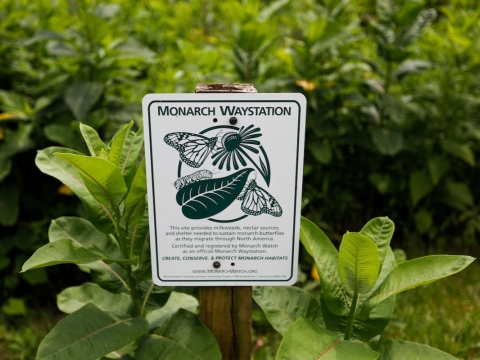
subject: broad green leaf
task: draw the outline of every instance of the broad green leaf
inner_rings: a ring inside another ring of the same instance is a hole
[[[59,321],[53,329],[44,339],[39,347],[36,360],[95,360],[127,345],[139,338],[148,332],[148,323],[143,317],[125,318],[121,318],[113,314],[105,312],[90,303],[79,310]]]
[[[144,138],[143,133],[143,128],[141,127],[135,134],[133,131],[129,131],[127,134],[120,158],[119,163],[119,167],[124,177],[126,183],[129,188],[132,181],[136,173],[137,169],[137,162],[140,151],[143,149],[143,142]]]
[[[414,216],[414,220],[417,230],[420,234],[423,234],[427,232],[431,227],[433,223],[433,219],[431,213],[427,210],[424,208],[422,208],[415,212]]]
[[[349,232],[344,235],[339,250],[339,264],[338,271],[343,284],[346,290],[352,294],[363,294],[368,292],[375,285],[380,269],[380,264],[377,246],[372,239],[360,233],[355,233]]]
[[[211,360],[222,360],[222,355],[215,339],[208,329],[198,318],[198,316],[186,310],[181,309],[152,334],[139,346],[136,352],[138,360],[188,359]]]
[[[79,123],[74,122],[71,124],[56,124],[58,123],[47,124],[43,129],[46,138],[51,141],[63,146],[83,152],[86,150],[85,145],[78,134],[76,127]]]
[[[107,257],[98,252],[94,252],[83,247],[80,247],[68,239],[64,240],[59,240],[55,242],[47,244],[38,249],[23,265],[22,272],[32,269],[66,263],[81,264],[85,264],[97,261]]]
[[[0,108],[5,112],[17,119],[28,120],[33,113],[33,111],[29,103],[28,99],[24,96],[15,92],[0,90]]]
[[[359,343],[343,340],[335,334],[321,327],[307,319],[300,318],[289,329],[286,333],[280,345],[276,356],[276,360],[331,360],[345,359],[366,360],[374,360],[378,359],[379,354]]]
[[[17,221],[19,213],[19,198],[20,194],[19,190],[19,186],[11,182],[0,183],[0,224],[4,226],[13,226]]]
[[[127,314],[132,304],[130,297],[125,293],[117,294],[113,294],[103,289],[98,285],[94,283],[85,283],[79,286],[70,287],[64,290],[57,295],[57,305],[60,310],[65,313],[70,314],[78,310],[87,304],[93,304],[102,310],[110,312],[117,315],[122,315]]]
[[[393,73],[392,75],[396,80],[400,80],[407,75],[419,73],[431,68],[435,65],[432,62],[424,60],[406,60],[399,65]]]
[[[27,315],[27,308],[26,308],[24,300],[19,298],[9,297],[5,304],[1,308],[3,313],[10,316],[23,316]]]
[[[332,157],[332,153],[331,149],[328,145],[318,144],[314,144],[308,148],[310,149],[310,150],[314,158],[320,163],[326,165],[330,163]]]
[[[392,317],[395,303],[395,296],[392,296],[381,303],[371,311],[366,318],[359,318],[358,313],[354,320],[352,332],[352,338],[364,341],[368,341],[376,336],[380,335],[389,323]],[[333,331],[342,336],[344,335],[347,322],[347,316],[338,316],[331,313],[328,309],[323,301],[321,301],[322,311],[327,330]],[[395,260],[393,252],[389,246],[388,251],[376,283],[369,293],[360,295],[357,308],[378,288],[391,271],[395,268]]]
[[[414,41],[418,39],[422,32],[424,28],[428,27],[437,17],[437,12],[432,8],[428,8],[430,9],[425,9],[421,11],[418,15],[416,20],[407,28],[400,34],[398,41],[398,45],[404,47],[410,44]]]
[[[433,360],[431,359],[440,360],[456,360],[457,358],[437,349],[431,347],[427,345],[408,342],[401,340],[388,340],[381,343],[379,348],[380,354],[379,360]]]
[[[419,258],[403,262],[394,268],[384,281],[362,306],[361,312],[364,317],[367,314],[376,306],[389,297],[418,286],[427,284],[456,273],[462,270],[476,259],[466,256],[434,255]]]
[[[60,217],[52,221],[48,231],[49,241],[52,242],[65,239],[69,239],[79,246],[82,246],[88,249],[98,249],[111,258],[121,258],[121,253],[116,244],[112,241],[110,237],[99,231],[88,220],[76,217]]]
[[[130,291],[130,288],[128,284],[128,276],[126,270],[120,265],[116,263],[108,264],[103,261],[99,261],[85,265],[90,271],[92,278],[99,286],[108,291],[117,294],[126,291]]]
[[[395,226],[392,220],[387,217],[378,217],[371,220],[361,229],[360,233],[368,237],[373,240],[376,245],[378,249],[378,253],[380,264],[382,268],[384,260],[389,248],[389,245],[395,229]]]
[[[3,181],[5,177],[9,175],[12,167],[12,162],[10,157],[8,156],[4,156],[3,154],[1,155],[0,156],[0,182]]]
[[[403,102],[401,97],[386,93],[388,94],[384,94],[383,101],[383,105],[387,114],[388,114],[390,120],[397,124],[403,124],[405,117],[405,105]]]
[[[450,165],[449,161],[444,157],[440,156],[433,156],[429,158],[427,163],[429,171],[433,185],[438,185],[441,179],[447,171],[449,169]]]
[[[429,176],[426,172],[420,171],[414,171],[410,176],[409,182],[411,199],[414,206],[418,204],[418,202],[431,192],[433,190],[433,186]]]
[[[166,304],[162,308],[154,310],[147,314],[146,318],[150,325],[150,329],[152,329],[160,326],[180,309],[184,309],[195,313],[197,310],[199,305],[198,300],[194,297],[190,295],[173,291],[170,296]]]
[[[375,3],[376,7],[375,9],[377,15],[381,21],[385,23],[389,23],[391,22],[396,11],[395,6],[393,0],[377,0]]]
[[[69,162],[77,168],[87,188],[95,199],[106,208],[115,209],[123,198],[127,190],[123,177],[119,169],[109,161],[99,158],[72,154],[60,153],[56,153],[57,156]]]
[[[446,200],[449,204],[461,210],[465,210],[465,208],[472,207],[474,206],[474,199],[471,191],[467,184],[462,182],[446,181],[446,189],[448,196]]]
[[[108,160],[116,166],[119,167],[120,158],[124,148],[125,140],[133,124],[133,120],[120,128],[115,134],[111,141],[110,145],[109,156]]]
[[[140,257],[140,262],[144,260],[142,255],[144,248],[145,243],[148,243],[149,227],[148,209],[145,206],[143,215],[141,219],[137,223],[132,226],[129,226],[128,232],[127,243],[127,248],[129,252],[129,256],[131,259],[135,256]]]
[[[320,277],[322,284],[322,296],[331,312],[337,315],[346,315],[349,311],[349,298],[343,285],[338,272],[338,252],[334,246],[324,233],[314,223],[303,217],[301,219],[301,240],[303,244],[307,244],[315,261]]]
[[[269,322],[280,334],[284,335],[290,326],[301,317],[308,319],[320,326],[324,325],[321,308],[319,301],[307,292],[299,288],[293,287],[253,287],[253,298],[258,305],[262,308]]]
[[[373,128],[372,131],[372,140],[382,155],[386,155],[393,156],[397,154],[401,150],[403,146],[403,135],[399,132],[394,130],[383,128]]]
[[[26,281],[31,285],[35,285],[44,284],[49,282],[49,280],[47,272],[45,268],[38,268],[21,274],[22,278]]]
[[[141,163],[135,175],[135,177],[131,185],[131,187],[125,200],[125,208],[121,223],[126,225],[126,228],[137,223],[142,219],[145,209],[147,205],[146,198],[147,189],[146,184],[146,178],[145,157]]]
[[[453,140],[446,139],[441,142],[441,145],[444,151],[462,160],[471,166],[475,166],[475,157],[473,152],[471,148],[468,144],[458,142]]]
[[[80,82],[72,84],[68,87],[64,94],[64,99],[77,121],[83,121],[86,117],[86,116],[95,104],[100,98],[103,93],[103,87],[101,83],[97,82]]]
[[[81,155],[81,154],[73,150],[59,147],[50,147],[43,150],[39,151],[36,157],[35,162],[38,168],[45,173],[56,178],[69,187],[80,199],[85,207],[89,220],[98,228],[102,231],[108,233],[112,228],[112,214],[95,199],[88,190],[81,176],[73,165],[53,154],[61,152],[63,153]]]
[[[93,128],[87,125],[80,123],[79,128],[91,155],[92,156],[99,156],[102,150],[108,153],[107,147],[103,141],[100,138],[97,131]]]
[[[143,299],[141,307],[143,312],[144,309],[149,310],[153,310],[158,309],[164,306],[168,300],[172,291],[173,291],[174,287],[160,286],[156,286],[151,280],[140,282],[139,289]]]
[[[392,296],[384,301],[374,308],[366,319],[361,319],[357,317],[354,319],[352,333],[352,339],[355,339],[363,341],[369,341],[377,336],[382,334],[392,318],[395,305],[395,296]],[[333,332],[342,337],[344,336],[347,324],[347,316],[339,316],[331,313],[326,306],[324,301],[321,299],[321,308],[326,327],[328,330]]]

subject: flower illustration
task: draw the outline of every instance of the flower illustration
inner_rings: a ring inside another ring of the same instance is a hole
[[[221,141],[222,145],[212,157],[214,166],[219,163],[218,167],[221,171],[225,164],[227,171],[230,171],[232,164],[235,170],[239,170],[239,161],[242,166],[247,166],[245,158],[246,158],[256,165],[254,161],[250,157],[247,152],[248,151],[255,154],[259,154],[259,150],[255,147],[260,145],[260,142],[254,139],[263,136],[260,132],[260,128],[252,128],[255,126],[250,124],[247,128],[242,127],[238,132],[228,132],[223,136]]]

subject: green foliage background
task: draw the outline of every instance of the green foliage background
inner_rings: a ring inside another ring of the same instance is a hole
[[[107,142],[118,128],[132,119],[141,123],[141,97],[151,92],[192,92],[197,82],[253,82],[259,92],[303,92],[308,97],[308,107],[303,214],[321,226],[331,238],[339,240],[345,229],[356,231],[371,217],[387,215],[395,221],[398,229],[392,245],[425,253],[440,252],[477,254],[480,225],[478,181],[480,177],[478,165],[480,130],[480,10],[474,0],[275,0],[102,1],[86,0],[0,0],[0,213],[0,306],[13,296],[24,296],[31,286],[35,286],[35,296],[47,299],[71,282],[82,283],[83,277],[73,270],[40,269],[18,276],[21,265],[38,248],[47,242],[47,229],[51,219],[64,215],[83,215],[83,207],[59,182],[41,173],[34,165],[35,151],[55,144],[87,152],[79,132],[79,121],[93,126]],[[48,281],[49,276],[58,278],[55,285]],[[303,261],[304,270],[310,267],[307,259]]]

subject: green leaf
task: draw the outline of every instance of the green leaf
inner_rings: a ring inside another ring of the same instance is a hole
[[[98,231],[92,223],[85,219],[74,217],[62,217],[52,220],[48,231],[49,241],[54,242],[60,240],[69,239],[77,245],[93,250],[98,249],[111,258],[121,258],[121,253],[116,244],[112,241],[110,237]]]
[[[137,169],[137,161],[140,152],[143,148],[143,142],[144,138],[143,133],[143,128],[141,127],[136,133],[129,131],[126,136],[119,162],[119,167],[124,177],[126,183],[129,188],[132,181],[136,173]]]
[[[429,172],[430,174],[433,185],[438,185],[441,179],[450,167],[450,163],[449,162],[445,157],[439,156],[433,156],[429,158],[427,163]]]
[[[427,210],[424,208],[420,208],[414,215],[414,219],[416,227],[419,233],[422,234],[426,233],[431,227],[433,223],[433,219],[431,213]]]
[[[75,167],[66,161],[52,154],[60,152],[80,155],[80,153],[70,149],[55,147],[50,147],[43,150],[39,151],[36,157],[35,162],[38,168],[45,173],[56,178],[69,187],[80,199],[85,207],[89,220],[100,230],[109,233],[112,227],[111,213],[96,200],[87,189],[84,182]]]
[[[394,222],[387,217],[378,217],[371,220],[361,229],[360,233],[370,238],[376,245],[378,249],[378,254],[380,263],[380,267],[382,267],[384,262],[385,257],[388,251],[390,242],[394,232],[395,228]]]
[[[177,193],[176,198],[178,205],[182,206],[182,212],[184,216],[190,219],[203,219],[217,214],[226,209],[240,194],[245,185],[249,174],[254,169],[248,168],[235,172],[235,173],[222,178],[203,180],[187,185],[180,189]]]
[[[181,309],[145,340],[137,349],[136,354],[138,360],[146,360],[181,359],[222,360],[222,355],[215,339],[206,326],[200,321],[196,315]]]
[[[80,151],[85,151],[85,146],[78,135],[78,133],[76,130],[76,124],[60,124],[54,123],[52,124],[47,124],[43,129],[46,138],[51,141],[59,144],[63,146],[67,146],[70,148],[76,149]]]
[[[104,142],[100,138],[97,131],[93,128],[87,125],[80,123],[79,128],[91,155],[91,156],[98,157],[103,149],[108,154],[108,149]]]
[[[119,169],[114,165],[108,161],[100,158],[90,157],[81,155],[61,153],[55,153],[55,155],[69,162],[77,168],[86,186],[94,198],[104,207],[111,210],[116,208],[125,195],[127,190],[123,177]],[[113,219],[113,213],[110,212],[110,215]]]
[[[397,154],[401,150],[403,146],[403,135],[397,131],[384,128],[373,128],[372,131],[372,140],[382,155],[386,155],[393,156]]]
[[[315,261],[322,283],[322,297],[325,301],[328,308],[331,312],[337,315],[344,315],[348,314],[350,305],[347,294],[338,272],[338,252],[326,235],[314,223],[303,217],[301,219],[301,240],[303,244],[307,244]]]
[[[344,234],[339,251],[339,263],[338,272],[346,290],[352,294],[363,294],[368,292],[374,286],[378,276],[380,268],[380,264],[377,246],[375,244],[372,239],[360,233],[349,233]]]
[[[322,326],[324,325],[321,308],[319,301],[306,291],[295,287],[253,287],[253,298],[258,305],[262,308],[269,322],[280,334],[284,335],[290,326],[294,324],[301,316],[310,320],[316,324]]]
[[[352,333],[352,338],[364,341],[369,341],[373,338],[381,334],[389,323],[393,314],[395,302],[395,296],[391,296],[373,309],[368,315],[361,318],[358,313],[354,319]],[[393,252],[389,246],[381,271],[374,286],[369,293],[360,295],[357,307],[361,306],[365,300],[369,298],[372,293],[382,284],[385,279],[395,267],[395,260]],[[347,323],[347,316],[338,316],[331,313],[326,306],[324,301],[321,301],[322,311],[327,330],[333,331],[342,336],[345,332]]]
[[[86,117],[86,116],[103,94],[103,87],[101,83],[97,82],[78,82],[69,86],[65,92],[64,97],[65,102],[68,106],[77,120],[82,122]]]
[[[156,286],[151,280],[140,282],[139,289],[143,299],[142,305],[142,309],[151,310],[158,309],[164,306],[168,300],[172,291],[173,291],[174,287]]]
[[[144,260],[142,254],[143,254],[144,246],[147,242],[148,245],[149,227],[149,216],[147,207],[145,207],[144,212],[142,218],[138,222],[133,225],[129,226],[128,230],[127,247],[131,259],[135,256],[139,257],[141,262]],[[147,253],[150,253],[149,248]]]
[[[40,345],[37,354],[37,360],[94,360],[111,352],[127,345],[139,338],[148,332],[148,324],[143,317],[125,318],[120,318],[115,315],[101,310],[92,304],[88,304],[79,310],[59,321],[53,329],[45,338]]]
[[[434,65],[432,62],[424,60],[406,60],[399,65],[393,73],[392,77],[398,81],[407,75],[420,73],[426,70],[431,69]]]
[[[26,308],[24,300],[19,298],[9,297],[6,302],[2,307],[2,312],[6,315],[13,316],[17,316],[21,315],[23,316],[27,315],[27,308]]]
[[[99,261],[85,265],[90,271],[92,278],[99,286],[108,291],[117,294],[126,291],[130,291],[130,287],[128,285],[127,281],[128,276],[126,270],[120,265],[116,263],[108,264],[103,261]]]
[[[397,124],[403,124],[405,117],[405,105],[403,102],[401,97],[386,93],[383,97],[383,105],[388,116],[390,120]]]
[[[381,335],[391,320],[393,314],[395,303],[395,296],[392,296],[381,303],[371,311],[367,319],[354,318],[352,333],[352,339],[356,339],[362,341],[369,341],[379,335]],[[339,336],[344,336],[347,324],[347,316],[339,316],[331,313],[326,306],[324,301],[321,299],[321,305],[323,317],[328,330],[334,332]]]
[[[44,284],[49,282],[49,280],[47,272],[44,268],[38,268],[21,274],[22,278],[26,281],[31,285],[35,285]]]
[[[319,144],[321,145],[314,144],[308,148],[310,149],[310,150],[314,158],[320,163],[324,165],[328,165],[330,162],[332,157],[332,153],[331,148],[327,145]]]
[[[85,283],[79,286],[70,287],[60,292],[57,296],[57,305],[60,310],[65,313],[70,314],[78,310],[87,304],[93,304],[102,310],[110,312],[117,315],[122,315],[127,314],[132,304],[130,297],[125,293],[117,294],[113,294],[103,289],[99,285],[92,283]]]
[[[11,226],[15,225],[18,219],[19,211],[19,198],[20,194],[19,190],[19,186],[15,184],[10,182],[0,183],[0,224],[4,226]]]
[[[457,142],[453,140],[446,139],[441,142],[441,145],[444,151],[462,160],[471,166],[475,166],[475,157],[473,152],[471,148],[468,144],[462,143]]]
[[[276,360],[331,360],[345,359],[366,360],[376,360],[379,354],[361,344],[343,340],[335,334],[324,329],[307,319],[300,318],[289,329],[286,333],[280,345],[276,356]]]
[[[126,228],[137,223],[142,219],[145,209],[147,205],[146,198],[147,189],[146,184],[146,176],[145,157],[141,163],[136,173],[129,192],[125,200],[125,208],[124,213],[122,216],[121,225],[126,224]]]
[[[146,318],[150,325],[150,329],[152,329],[160,326],[180,309],[184,309],[195,313],[197,310],[199,305],[198,300],[194,297],[190,295],[173,291],[170,296],[166,304],[162,308],[154,310],[147,314]]]
[[[449,204],[458,209],[463,210],[467,207],[474,207],[474,198],[470,189],[466,183],[460,182],[455,182],[450,180],[446,182],[446,189],[448,196],[446,200]]]
[[[382,22],[387,23],[391,22],[396,11],[394,4],[392,0],[377,0],[375,3],[376,7],[375,9],[378,17]]]
[[[391,296],[416,287],[430,283],[456,273],[462,270],[475,260],[474,258],[467,256],[434,255],[419,258],[403,262],[394,268],[384,281],[362,306],[361,311],[362,315],[368,314],[370,311],[384,300]]]
[[[437,16],[437,12],[432,8],[422,10],[418,15],[417,18],[413,24],[407,28],[399,35],[398,44],[399,45],[404,47],[410,44],[417,39],[421,34],[424,28],[428,27],[435,20]]]
[[[380,355],[379,360],[433,360],[431,359],[440,360],[456,360],[457,358],[437,349],[431,347],[427,345],[408,342],[401,340],[388,340],[380,344]]]
[[[12,162],[10,157],[2,154],[1,156],[0,154],[0,182],[4,180],[6,176],[7,176],[10,174],[12,166]]]
[[[433,186],[429,176],[426,172],[422,171],[416,171],[411,174],[409,182],[411,199],[414,206],[423,198],[427,195],[433,190]]]
[[[69,239],[65,239],[44,245],[35,252],[23,265],[22,272],[32,269],[66,263],[83,264],[94,262],[106,258],[106,256],[101,254],[79,246],[75,244]]]
[[[119,167],[120,158],[124,148],[125,140],[133,124],[133,120],[120,128],[115,134],[111,141],[110,146],[109,156],[108,160],[116,166]]]
[[[375,186],[378,192],[383,195],[388,193],[391,187],[392,181],[392,179],[390,175],[386,174],[377,173],[373,173],[369,175],[369,179],[371,183]]]

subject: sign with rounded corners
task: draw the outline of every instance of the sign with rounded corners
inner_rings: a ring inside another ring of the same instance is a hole
[[[143,111],[153,280],[157,285],[188,286],[220,286],[291,285],[296,282],[297,272],[305,124],[306,98],[301,94],[220,93],[216,94],[149,94],[143,98]]]

